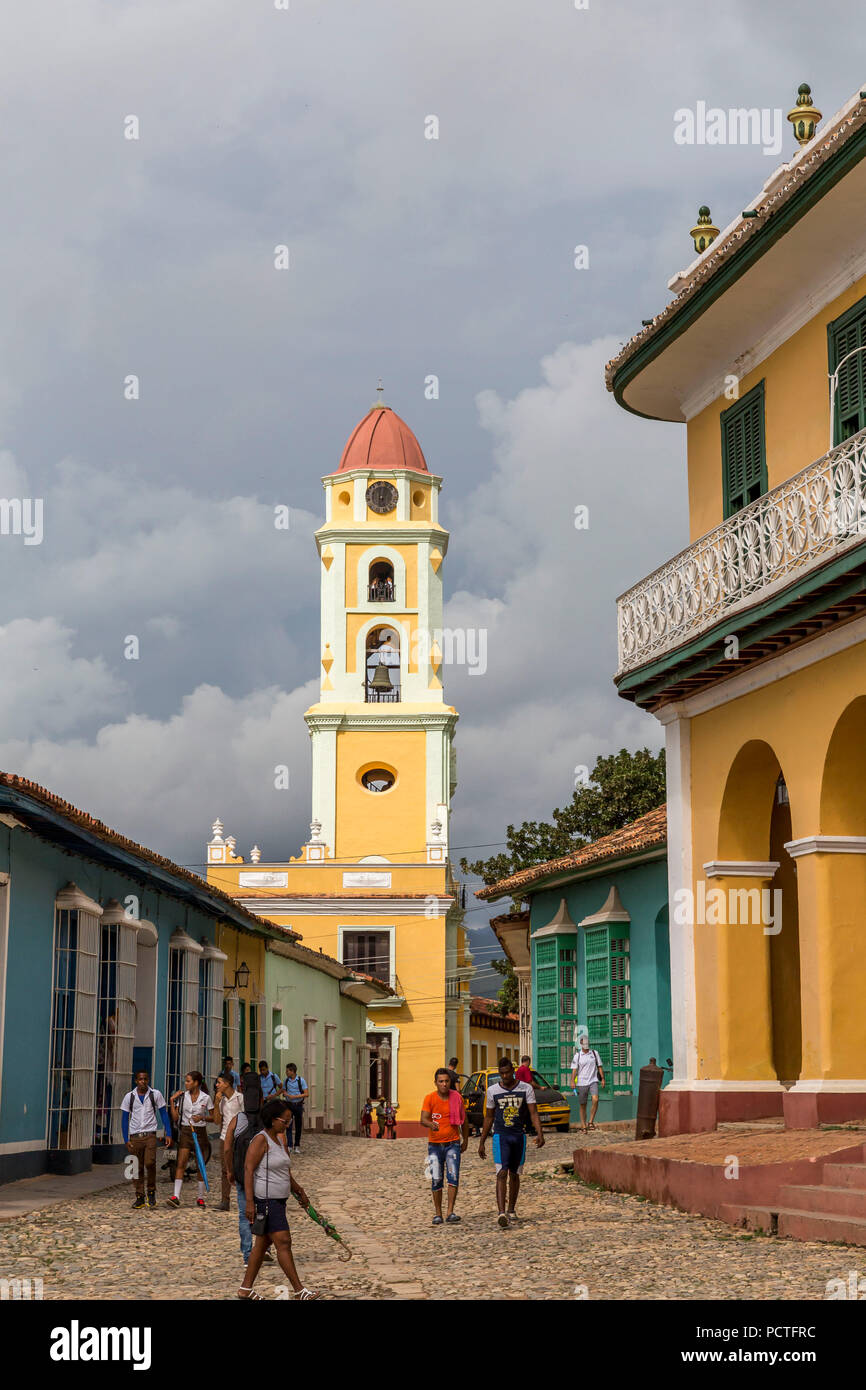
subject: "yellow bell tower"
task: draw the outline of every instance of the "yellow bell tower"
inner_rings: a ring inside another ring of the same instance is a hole
[[[349,438],[337,471],[325,476],[326,520],[316,536],[321,562],[321,700],[305,714],[313,745],[313,821],[321,826],[320,838],[337,860],[381,857],[391,863],[445,865],[448,857],[449,810],[454,772],[453,736],[457,712],[444,703],[442,680],[442,567],[449,535],[437,522],[440,478],[430,473],[414,434],[390,408],[377,403]]]
[[[473,974],[459,897],[450,862],[450,801],[457,782],[453,738],[458,715],[445,701],[442,676],[442,568],[449,537],[437,520],[441,478],[430,471],[415,435],[393,410],[378,401],[350,435],[337,470],[324,476],[326,519],[316,534],[321,576],[320,697],[304,714],[312,744],[312,813],[310,838],[297,859],[243,869],[240,855],[228,860],[217,845],[209,846],[209,878],[242,899],[252,910],[301,933],[303,942],[391,985],[390,999],[368,1004],[369,1072],[357,1079],[364,1097],[385,1094],[398,1108],[398,1135],[424,1134],[418,1123],[422,1098],[432,1089],[434,1069],[456,1055],[461,1071],[469,1071],[470,981]]]

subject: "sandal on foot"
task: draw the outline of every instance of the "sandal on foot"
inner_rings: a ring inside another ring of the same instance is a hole
[[[237,1298],[243,1301],[257,1300],[262,1302],[262,1296],[253,1288],[247,1289],[243,1286],[238,1286]]]
[[[294,1296],[296,1300],[300,1301],[313,1300],[318,1300],[321,1296],[316,1292],[305,1287],[296,1292]]]

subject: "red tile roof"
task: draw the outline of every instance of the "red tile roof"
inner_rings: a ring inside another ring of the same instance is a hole
[[[665,845],[667,840],[666,806],[661,806],[614,832],[567,855],[517,872],[476,892],[475,896],[483,900],[493,900],[506,894],[520,896],[522,890],[539,880],[571,870],[575,870],[603,861],[629,857],[639,852]]]
[[[411,429],[390,407],[373,406],[355,428],[346,445],[336,473],[360,468],[387,472],[400,468],[423,473],[429,473],[421,447]]]

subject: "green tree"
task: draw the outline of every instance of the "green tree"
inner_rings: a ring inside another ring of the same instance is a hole
[[[491,965],[503,978],[503,983],[497,993],[496,997],[500,1014],[506,1015],[519,1012],[519,1001],[518,982],[511,962],[507,959],[496,959],[491,961]]]
[[[551,822],[524,822],[518,827],[509,824],[506,833],[506,852],[472,862],[461,859],[462,871],[477,875],[487,886],[523,869],[575,852],[588,843],[611,833],[665,802],[665,755],[663,750],[656,754],[644,747],[633,753],[625,749],[611,755],[599,757],[588,780],[578,786],[566,807],[554,809]]]

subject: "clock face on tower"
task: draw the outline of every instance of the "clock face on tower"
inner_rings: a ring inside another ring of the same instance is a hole
[[[370,509],[379,514],[385,514],[393,511],[397,504],[398,496],[396,487],[390,482],[381,480],[371,483],[366,492],[366,502]]]

